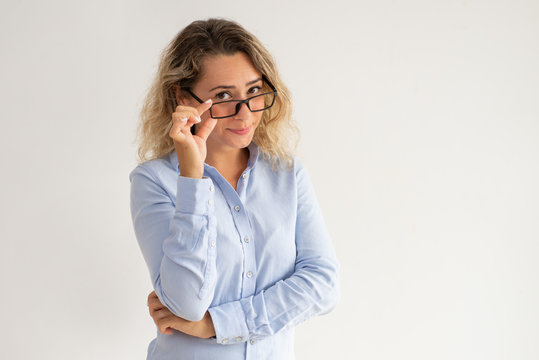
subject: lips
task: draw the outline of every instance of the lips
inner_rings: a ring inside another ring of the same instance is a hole
[[[249,133],[251,129],[251,127],[247,127],[249,128],[239,129],[227,129],[234,133],[240,135],[244,135]]]

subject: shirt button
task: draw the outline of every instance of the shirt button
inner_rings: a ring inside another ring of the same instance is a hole
[[[247,174],[245,172],[242,176],[243,179],[245,180],[247,178]]]
[[[247,235],[244,239],[245,244],[246,243],[249,243],[250,240],[248,236]]]
[[[208,201],[208,205],[211,206],[212,205],[212,201],[210,198]]]
[[[213,247],[217,244],[216,243],[213,239],[210,243],[210,246]]]
[[[221,343],[224,344],[228,343],[229,339],[227,338],[223,338],[225,339],[222,339]]]
[[[256,341],[253,339],[251,339],[250,342],[251,345],[254,345]]]
[[[250,270],[249,272],[247,272],[246,276],[248,277],[246,278],[250,278],[254,275],[253,274]]]
[[[240,336],[238,336],[234,339],[239,342],[243,340],[244,339]]]
[[[210,192],[213,192],[214,190],[214,185],[210,185],[210,189],[209,187]]]
[[[237,205],[234,207],[235,211],[239,212],[241,209],[242,208],[238,205]]]

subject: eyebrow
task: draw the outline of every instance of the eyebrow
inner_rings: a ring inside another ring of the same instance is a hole
[[[221,86],[217,86],[209,90],[210,92],[220,88],[225,89],[234,89],[235,87],[236,86],[224,85],[219,85]],[[248,86],[258,82],[262,80],[262,78],[261,77],[254,80],[248,82],[247,81],[246,86]]]

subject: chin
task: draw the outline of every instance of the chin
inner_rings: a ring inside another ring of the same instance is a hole
[[[236,148],[244,148],[248,147],[251,142],[252,138],[249,140],[241,141],[237,141],[230,143],[230,146]]]
[[[247,147],[251,143],[253,136],[251,135],[249,136],[243,136],[231,139],[228,141],[228,145],[235,148],[243,148]]]

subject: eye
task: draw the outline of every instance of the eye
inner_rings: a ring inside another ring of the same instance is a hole
[[[248,92],[249,95],[254,95],[258,94],[261,90],[261,87],[259,86],[253,86],[255,87],[251,87]]]
[[[219,92],[221,93],[217,93],[214,97],[217,101],[218,100],[222,101],[231,99],[233,97],[227,92]]]

